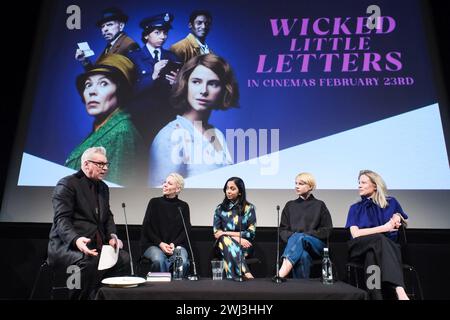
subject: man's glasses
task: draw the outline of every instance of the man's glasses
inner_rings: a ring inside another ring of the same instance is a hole
[[[87,161],[92,163],[96,165],[98,168],[103,169],[106,167],[109,167],[110,163],[108,162],[99,162],[91,160],[87,160]]]

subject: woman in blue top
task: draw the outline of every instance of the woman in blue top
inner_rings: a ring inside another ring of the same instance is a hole
[[[399,300],[409,300],[404,288],[404,284],[400,246],[396,242],[398,235],[398,230],[402,223],[406,223],[408,217],[401,207],[398,201],[393,197],[387,196],[387,188],[381,176],[374,172],[369,170],[362,170],[359,174],[359,193],[362,199],[350,207],[347,219],[346,228],[350,228],[352,239],[349,243],[349,259],[363,261],[365,270],[370,266],[377,265],[380,269],[381,283],[390,285],[394,287]],[[372,299],[381,299],[381,288],[375,288],[368,291]],[[369,275],[365,272],[368,277],[374,273],[369,271]]]
[[[224,268],[227,278],[232,279],[242,278],[245,279],[254,279],[245,262],[245,258],[251,251],[256,229],[256,218],[255,207],[246,200],[246,193],[244,181],[237,177],[231,177],[226,182],[223,189],[225,197],[222,203],[217,206],[214,216],[213,228],[214,236],[216,240],[215,246],[218,250],[224,261]],[[241,248],[242,246],[243,256],[241,257]]]

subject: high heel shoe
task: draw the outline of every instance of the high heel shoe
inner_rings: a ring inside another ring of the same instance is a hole
[[[254,280],[254,279],[253,275],[249,272],[245,273],[243,276],[243,280],[245,281]]]

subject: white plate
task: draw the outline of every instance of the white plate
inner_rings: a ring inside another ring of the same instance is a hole
[[[104,284],[113,287],[118,287],[125,288],[134,287],[138,286],[138,285],[146,282],[147,281],[143,278],[139,277],[134,277],[125,276],[121,277],[112,277],[103,279],[102,282]]]

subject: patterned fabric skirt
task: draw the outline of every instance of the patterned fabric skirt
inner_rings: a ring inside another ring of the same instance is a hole
[[[221,236],[216,242],[215,246],[218,257],[224,259],[224,269],[226,274],[226,278],[230,279],[234,279],[250,271],[245,261],[245,257],[246,257],[251,253],[252,247],[247,249],[243,248],[243,254],[241,260],[241,251],[240,247],[239,242],[235,240],[229,236]]]

